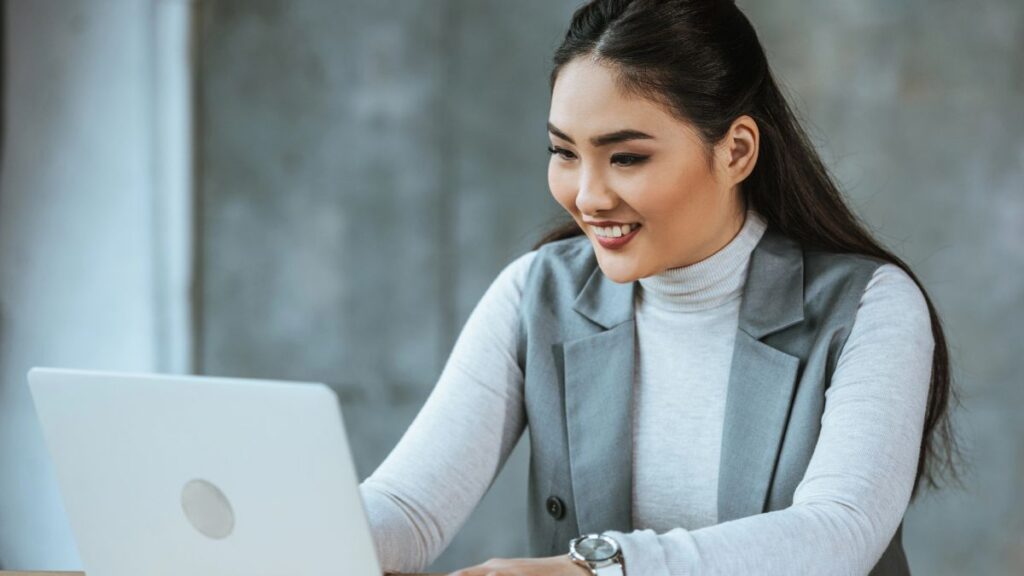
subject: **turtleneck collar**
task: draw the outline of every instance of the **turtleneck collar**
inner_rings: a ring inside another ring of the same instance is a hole
[[[759,213],[752,209],[748,209],[741,229],[731,241],[716,253],[692,265],[668,269],[660,273],[639,279],[638,298],[659,308],[684,312],[710,309],[740,297],[746,278],[750,256],[767,227],[767,223]]]

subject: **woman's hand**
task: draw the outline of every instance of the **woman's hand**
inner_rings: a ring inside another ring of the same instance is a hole
[[[567,555],[538,558],[506,559],[500,558],[491,559],[484,563],[450,573],[448,576],[590,576],[590,571],[572,562]]]

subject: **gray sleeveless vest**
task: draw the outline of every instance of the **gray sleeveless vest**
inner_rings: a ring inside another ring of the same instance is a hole
[[[570,539],[583,533],[613,530],[632,532],[631,509],[632,459],[631,401],[635,340],[634,298],[636,282],[618,284],[602,274],[589,239],[579,236],[542,245],[528,272],[521,308],[518,360],[525,376],[525,402],[531,449],[528,489],[529,552],[532,557],[566,554]],[[769,226],[752,254],[741,302],[725,410],[718,491],[718,522],[787,508],[809,462],[819,433],[827,386],[851,328],[862,294],[875,269],[884,261],[867,256],[807,250]],[[902,522],[870,576],[902,576],[910,573],[901,541]]]

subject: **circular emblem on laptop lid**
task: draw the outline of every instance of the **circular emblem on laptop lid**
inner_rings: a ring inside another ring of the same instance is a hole
[[[187,519],[194,528],[204,535],[212,539],[224,539],[232,533],[234,526],[234,514],[229,501],[222,491],[215,485],[207,480],[195,479],[185,483],[181,496],[182,508]]]

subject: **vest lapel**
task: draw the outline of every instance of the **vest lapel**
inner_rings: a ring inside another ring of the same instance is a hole
[[[609,280],[594,260],[594,268],[574,303],[574,309],[592,322],[587,335],[563,341],[565,405],[572,487],[579,534],[607,530],[632,531],[632,390],[634,373],[635,333],[634,299],[636,282],[621,284]],[[719,522],[763,512],[799,368],[798,358],[767,345],[760,339],[803,320],[803,255],[799,244],[768,227],[752,254],[741,305],[727,396],[719,475],[718,500]]]
[[[743,292],[727,394],[720,459],[718,495],[718,523],[763,512],[786,425],[799,367],[799,359],[762,342],[764,337],[803,321],[803,253],[798,243],[776,232],[769,226],[753,251]]]
[[[592,333],[564,342],[565,405],[572,486],[579,534],[606,530],[631,531],[632,447],[631,417],[635,330],[633,307],[634,283],[619,284],[607,278],[595,263],[593,271],[574,303],[574,309],[594,323],[588,328]]]

